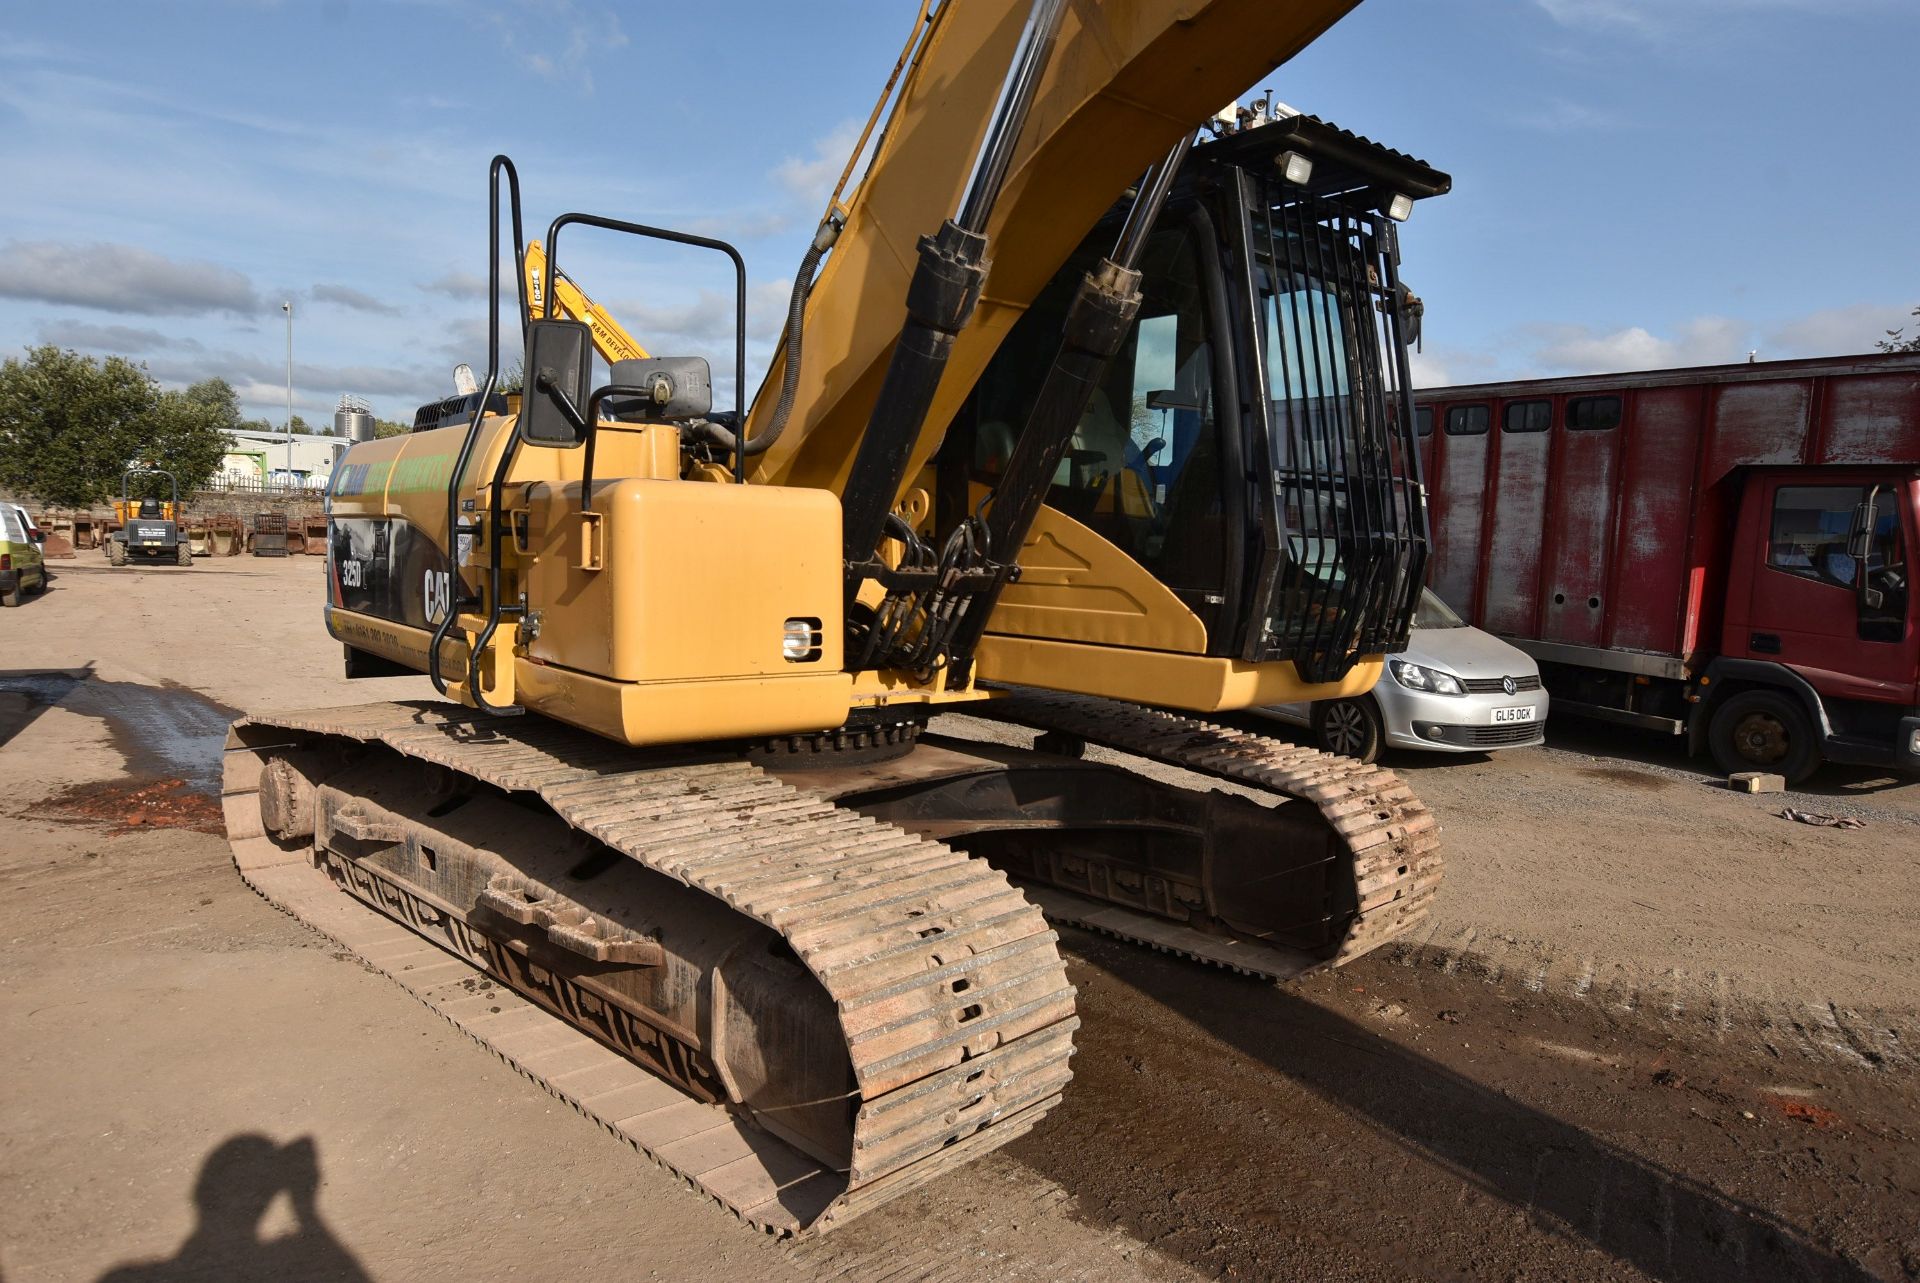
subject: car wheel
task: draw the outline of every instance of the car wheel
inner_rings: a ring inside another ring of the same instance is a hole
[[[1369,764],[1377,760],[1384,743],[1384,726],[1377,704],[1369,697],[1316,702],[1312,707],[1311,726],[1318,745],[1327,752]]]
[[[1781,775],[1790,785],[1800,783],[1813,773],[1821,761],[1817,733],[1799,702],[1788,696],[1771,690],[1752,690],[1731,695],[1715,711],[1709,727],[1709,741],[1713,757],[1723,772],[1765,771]]]

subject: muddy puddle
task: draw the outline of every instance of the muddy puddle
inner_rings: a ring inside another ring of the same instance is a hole
[[[0,672],[0,745],[4,745],[48,708],[57,707],[104,723],[114,748],[125,758],[125,776],[137,785],[171,783],[209,799],[218,799],[222,770],[222,755],[228,726],[239,713],[189,688],[172,685],[157,686],[102,680],[89,669]],[[101,793],[111,786],[91,785]]]

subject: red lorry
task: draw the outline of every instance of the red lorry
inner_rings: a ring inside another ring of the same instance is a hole
[[[1434,540],[1430,586],[1458,611],[1536,657],[1558,714],[1577,713],[1688,736],[1692,752],[1709,751],[1724,771],[1764,770],[1803,780],[1824,760],[1920,772],[1920,598],[1909,573],[1920,544],[1920,354],[1773,362],[1431,389],[1414,394]]]

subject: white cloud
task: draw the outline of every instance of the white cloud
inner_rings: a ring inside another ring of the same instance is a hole
[[[344,286],[327,284],[313,286],[309,294],[314,301],[337,304],[353,310],[391,316],[401,315],[403,311],[399,307],[359,290]]]
[[[811,157],[790,156],[777,165],[770,175],[776,183],[799,201],[822,208],[860,135],[861,121],[847,120],[813,143]]]
[[[488,16],[504,47],[527,69],[544,78],[570,84],[587,94],[595,88],[590,64],[595,57],[627,46],[629,41],[614,10],[576,0],[514,0]]]
[[[1698,317],[1687,322],[1672,336],[1660,336],[1639,325],[1604,333],[1579,324],[1533,327],[1539,342],[1532,354],[1534,364],[1553,374],[1578,374],[1723,363],[1745,358],[1751,325],[1724,317]]]
[[[1681,29],[1705,23],[1734,21],[1763,12],[1800,13],[1826,18],[1844,12],[1891,8],[1908,0],[1534,0],[1538,7],[1560,25],[1583,30],[1617,30],[1652,38],[1668,36]]]
[[[1549,133],[1566,133],[1616,129],[1626,123],[1616,112],[1562,98],[1554,98],[1514,115],[1513,122],[1523,127]]]
[[[15,241],[0,249],[0,296],[139,315],[205,315],[222,312],[245,316],[259,310],[263,305],[250,279],[238,270],[203,261],[171,259],[141,247],[107,242]]]
[[[205,350],[197,340],[146,328],[117,325],[102,325],[79,321],[61,320],[41,324],[38,333],[39,341],[66,348],[138,358],[148,353],[159,351],[194,351]]]
[[[1748,319],[1714,315],[1695,317],[1669,329],[1637,325],[1611,329],[1568,323],[1534,323],[1515,328],[1483,348],[1447,348],[1412,358],[1415,387],[1739,363],[1754,352],[1761,361],[1871,354],[1886,332],[1912,323],[1911,305],[1863,303],[1814,311],[1782,323],[1762,323]]]
[[[419,289],[459,299],[487,298],[489,288],[487,280],[478,274],[453,270],[445,273],[431,281],[421,283]]]
[[[1814,312],[1768,331],[1762,346],[1762,356],[1822,356],[1873,352],[1878,342],[1886,339],[1888,331],[1910,327],[1913,320],[1910,307],[1894,305],[1857,304]]]

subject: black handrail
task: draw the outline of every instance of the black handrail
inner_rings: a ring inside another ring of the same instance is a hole
[[[747,294],[746,268],[742,256],[731,244],[717,239],[584,213],[568,213],[557,217],[550,226],[545,244],[550,275],[558,280],[558,236],[565,226],[578,224],[724,253],[733,263],[736,280],[736,314],[734,392],[734,421],[731,426],[735,436],[734,467],[736,482],[744,483],[744,448],[745,421],[743,400]],[[555,304],[555,291],[547,290],[544,299],[543,318],[551,318]]]
[[[459,505],[462,481],[473,454],[488,405],[497,386],[500,371],[499,352],[499,180],[503,171],[507,177],[515,256],[514,260],[523,344],[528,316],[520,194],[516,168],[508,157],[501,153],[491,160],[489,170],[489,345],[488,372],[447,484],[447,548],[449,584],[460,583],[458,555],[459,535],[480,533],[478,524],[461,527]],[[494,715],[511,715],[524,711],[514,706],[498,707],[487,703],[478,680],[479,656],[498,619],[499,557],[496,537],[489,580],[490,620],[482,644],[470,647],[468,662],[468,688],[477,709]],[[437,692],[445,698],[449,693],[441,668],[440,651],[462,607],[472,599],[449,591],[446,614],[435,629],[429,651],[428,674]],[[498,534],[499,492],[497,468],[492,524]],[[513,441],[507,442],[502,452],[503,463],[512,454]],[[520,434],[516,418],[514,439]]]

